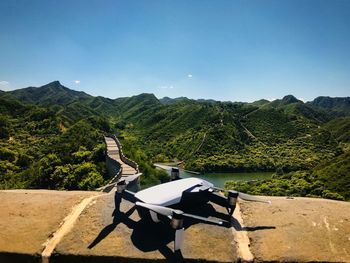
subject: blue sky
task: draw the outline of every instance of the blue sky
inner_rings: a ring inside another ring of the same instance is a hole
[[[172,97],[185,96],[192,98],[201,98],[237,101],[252,101],[263,98],[272,99],[292,94],[307,101],[321,95],[338,96],[350,96],[350,1],[346,0],[209,0],[178,0],[174,1],[160,0],[127,0],[123,1],[91,0],[74,1],[0,0],[0,90],[6,90],[43,85],[54,80],[59,80],[67,87],[93,94],[112,98],[135,95],[144,92],[153,93],[158,97],[168,96]]]

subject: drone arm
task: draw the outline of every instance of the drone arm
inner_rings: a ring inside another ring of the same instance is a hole
[[[135,193],[129,190],[124,190],[123,195],[122,193],[122,198],[133,203],[134,203],[139,200],[135,197]]]
[[[211,224],[222,225],[223,225],[224,222],[219,220],[212,219],[204,217],[191,214],[185,213],[184,212],[183,216],[186,217],[194,219],[200,221]]]
[[[227,198],[215,192],[208,192],[208,197],[210,201],[216,204],[226,208],[227,206]]]
[[[235,209],[238,195],[238,192],[232,191],[228,191],[228,197],[225,197],[218,193],[214,192],[208,192],[208,197],[210,201],[221,206],[226,208],[228,212],[231,217]]]

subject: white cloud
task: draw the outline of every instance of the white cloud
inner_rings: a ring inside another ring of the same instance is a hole
[[[75,80],[74,83],[76,84],[80,84],[80,80]]]
[[[161,86],[158,88],[163,89],[171,89],[175,88],[171,85],[172,86]]]
[[[192,78],[194,76],[192,74],[188,74],[187,76],[188,78]]]
[[[303,98],[297,98],[303,102],[305,102],[305,99]]]
[[[0,81],[0,85],[2,86],[6,86],[10,84],[8,81]]]

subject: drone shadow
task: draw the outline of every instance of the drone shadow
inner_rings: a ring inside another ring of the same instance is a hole
[[[141,218],[139,221],[135,221],[129,218],[136,211],[136,206],[131,207],[128,211],[124,212],[120,211],[120,207],[122,200],[120,195],[115,195],[115,208],[112,214],[112,223],[103,228],[94,240],[89,244],[88,248],[92,249],[116,229],[117,226],[121,223],[125,225],[130,229],[132,229],[131,240],[134,246],[143,252],[158,251],[170,262],[183,262],[184,258],[179,250],[175,254],[168,246],[168,244],[174,241],[174,230],[167,224],[157,223],[150,223],[150,219]],[[187,207],[175,207],[184,211],[185,213],[189,213],[208,218],[211,217],[217,218],[223,220],[224,224],[221,227],[229,228],[233,226],[237,231],[252,231],[276,228],[269,226],[247,227],[242,227],[238,221],[234,218],[229,219],[228,215],[218,211],[209,203],[205,204],[206,205]],[[200,222],[187,217],[184,221],[184,228],[186,229],[193,225],[194,225]]]
[[[169,262],[180,262],[184,259],[180,251],[174,253],[168,246],[169,243],[173,242],[174,238],[174,230],[165,224],[160,224],[150,223],[150,221],[146,219],[141,219],[136,223],[131,236],[131,239],[136,248],[144,252],[156,251],[157,249]]]
[[[90,250],[94,247],[105,238],[121,223],[125,224],[128,228],[133,229],[135,226],[136,222],[130,219],[129,216],[135,211],[136,207],[134,206],[131,208],[126,212],[125,213],[120,211],[121,198],[120,198],[116,196],[115,199],[115,208],[112,214],[113,219],[112,223],[103,228],[98,235],[88,247]]]
[[[184,260],[182,255],[180,251],[174,252],[170,249],[167,245],[174,240],[174,231],[170,227],[165,224],[157,224],[151,223],[150,225],[150,220],[146,219],[140,219],[139,221],[135,221],[129,218],[133,213],[136,209],[136,206],[131,207],[128,211],[124,212],[120,211],[120,206],[122,199],[117,194],[115,197],[115,208],[112,214],[113,222],[102,229],[95,239],[89,244],[88,248],[91,249],[93,248],[114,231],[117,226],[121,223],[125,224],[129,229],[133,229],[131,239],[134,245],[140,250],[145,252],[154,251],[158,250],[169,262],[181,262]]]

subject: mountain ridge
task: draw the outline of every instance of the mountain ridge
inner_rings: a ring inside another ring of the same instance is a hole
[[[64,86],[57,80],[39,87],[30,87],[8,91],[0,91],[1,96],[10,95],[24,103],[43,105],[47,106],[51,103],[54,104],[67,105],[78,100],[89,100],[101,100],[105,102],[107,101],[111,104],[115,104],[120,101],[130,98],[141,98],[147,96],[152,96],[154,101],[158,101],[164,104],[170,104],[178,102],[194,101],[202,103],[226,103],[224,102],[232,103],[245,103],[253,105],[258,105],[260,106],[268,103],[274,107],[282,105],[286,105],[296,103],[302,103],[322,110],[331,111],[339,115],[340,114],[346,115],[350,114],[350,97],[341,97],[319,96],[314,99],[314,100],[306,102],[299,100],[294,95],[287,95],[282,98],[271,101],[265,99],[261,99],[250,103],[246,102],[219,101],[211,99],[190,99],[186,97],[179,97],[175,98],[165,97],[158,99],[153,93],[143,93],[128,97],[122,97],[113,99],[101,96],[93,96],[88,94],[83,91],[79,91],[73,90]],[[47,97],[54,96],[51,98]]]
[[[307,171],[314,168],[320,163],[328,162],[339,156],[339,163],[346,165],[342,160],[349,143],[349,118],[339,118],[339,113],[347,115],[347,97],[340,101],[340,106],[335,107],[340,99],[336,99],[331,108],[337,110],[336,114],[331,110],[303,102],[290,95],[274,101],[260,100],[253,103],[186,100],[181,100],[174,103],[164,104],[154,94],[144,93],[135,96],[113,99],[92,96],[82,92],[73,91],[63,86],[57,81],[38,88],[32,88],[0,93],[1,110],[0,123],[0,181],[7,187],[31,187],[74,189],[93,189],[109,178],[104,175],[103,156],[103,133],[116,133],[123,145],[123,149],[127,156],[138,163],[148,182],[156,183],[160,175],[149,163],[182,160],[185,168],[202,172],[223,171],[241,171],[245,172],[262,171]],[[314,191],[319,196],[331,196],[337,198],[348,198],[339,190],[339,194],[319,191],[316,183]],[[316,174],[323,177],[323,171]],[[314,173],[304,173],[310,177]]]
[[[92,96],[87,94],[82,91],[76,91],[68,88],[64,86],[58,81],[55,81],[39,87],[29,87],[5,92],[5,94],[9,94],[15,98],[25,103],[42,105],[46,106],[52,104],[66,105],[76,100],[85,99],[91,98]]]

